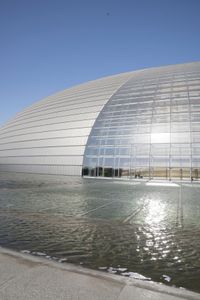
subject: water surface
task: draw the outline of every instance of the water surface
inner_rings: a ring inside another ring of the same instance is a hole
[[[0,245],[19,250],[27,250],[36,255],[44,255],[50,258],[82,265],[90,268],[101,269],[108,272],[119,273],[129,276],[133,273],[138,273],[155,281],[186,288],[200,292],[200,193],[200,185],[183,183],[170,186],[164,184],[158,185],[148,185],[144,182],[130,182],[61,177],[36,175],[0,173]]]

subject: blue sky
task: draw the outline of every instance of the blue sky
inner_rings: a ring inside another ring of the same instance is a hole
[[[17,112],[48,95],[77,84],[105,76],[137,69],[155,66],[196,61],[200,60],[200,0],[89,0],[0,0],[0,125],[14,116]]]

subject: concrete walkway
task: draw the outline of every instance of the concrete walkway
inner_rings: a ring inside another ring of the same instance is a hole
[[[132,279],[129,279],[124,277],[87,269],[69,264],[62,263],[57,263],[49,260],[20,253],[0,247],[0,300],[59,300],[109,300],[172,300],[189,299],[193,300],[200,299],[200,295],[192,292],[181,289],[171,288],[164,285]]]

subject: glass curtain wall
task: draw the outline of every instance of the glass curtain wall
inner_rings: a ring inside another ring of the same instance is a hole
[[[152,179],[156,178],[160,178],[169,180],[174,179],[185,179],[198,180],[200,177],[200,64],[195,65],[183,65],[142,71],[138,72],[112,96],[99,115],[94,125],[88,140],[85,152],[83,166],[83,176],[122,177],[139,179],[144,178]]]

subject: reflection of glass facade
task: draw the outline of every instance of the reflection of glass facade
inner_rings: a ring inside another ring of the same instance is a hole
[[[189,179],[196,180],[200,178],[200,63],[193,63],[192,64],[178,65],[134,72],[131,78],[117,90],[104,107],[95,122],[87,142],[84,156],[83,167],[83,175],[110,177],[145,178],[184,179]]]

